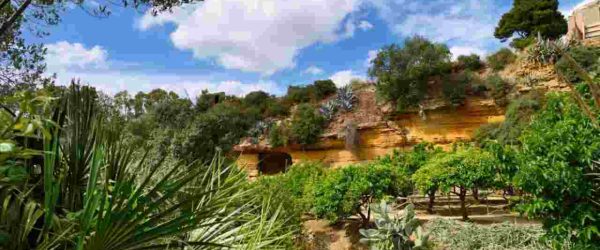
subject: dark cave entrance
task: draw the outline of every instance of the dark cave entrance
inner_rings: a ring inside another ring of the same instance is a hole
[[[258,155],[259,159],[259,163],[258,167],[261,175],[271,175],[285,172],[288,166],[292,165],[292,158],[289,154],[285,153],[261,153]]]

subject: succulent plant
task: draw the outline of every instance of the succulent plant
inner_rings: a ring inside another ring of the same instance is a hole
[[[321,106],[319,110],[321,114],[322,115],[329,121],[333,119],[334,116],[338,109],[339,104],[335,101],[337,100],[330,100]]]
[[[557,40],[543,39],[539,33],[535,44],[528,49],[527,54],[527,60],[531,62],[544,65],[547,64],[553,64],[557,62],[561,57],[564,52],[568,49],[569,43],[565,40]]]
[[[346,86],[339,88],[337,94],[336,101],[340,109],[345,111],[349,111],[353,109],[357,98],[356,98],[350,85],[346,85]]]
[[[393,218],[389,216],[390,208],[383,200],[379,205],[373,206],[373,211],[377,216],[375,229],[360,229],[359,231],[362,236],[360,242],[368,244],[372,250],[420,250],[429,248],[428,238],[428,234],[424,233],[419,221],[415,218],[414,205],[410,204],[404,208],[402,215]]]
[[[272,121],[266,121],[258,121],[248,132],[249,136],[252,140],[253,145],[254,144],[258,144],[259,140],[259,138],[267,132],[267,131],[271,126]]]

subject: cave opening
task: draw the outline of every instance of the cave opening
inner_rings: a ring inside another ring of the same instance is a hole
[[[288,167],[292,164],[292,158],[289,154],[285,153],[281,153],[277,152],[278,153],[262,153],[258,154],[259,160],[258,168],[261,175],[272,175],[281,173],[285,172]]]

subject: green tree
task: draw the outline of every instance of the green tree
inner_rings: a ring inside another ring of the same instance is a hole
[[[315,89],[315,93],[317,100],[320,100],[332,94],[336,93],[337,89],[336,85],[335,84],[332,80],[328,79],[329,80],[316,80],[313,84]]]
[[[470,55],[462,55],[458,56],[457,61],[458,66],[462,69],[466,69],[474,71],[480,70],[484,65],[480,58],[480,56],[476,54],[472,54]]]
[[[450,71],[450,52],[446,45],[434,43],[422,37],[416,36],[405,41],[403,47],[394,44],[383,48],[372,62],[372,66],[369,69],[369,76],[377,79],[377,88],[378,94],[386,100],[394,102],[398,111],[417,105],[424,97],[427,91],[427,84],[432,76],[444,74]]]
[[[256,120],[255,118],[241,111],[240,106],[227,103],[221,103],[204,113],[198,114],[193,120],[190,127],[177,135],[177,142],[174,146],[174,153],[176,157],[187,161],[198,160],[205,162],[210,161],[216,152],[229,152],[233,146],[237,144],[241,138],[247,135],[247,131],[255,124]]]
[[[521,211],[530,216],[541,220],[549,235],[560,241],[568,240],[581,245],[581,249],[589,249],[600,240],[599,226],[600,216],[600,207],[595,205],[592,200],[594,186],[593,177],[586,174],[592,172],[593,161],[600,158],[600,131],[582,111],[576,103],[568,95],[555,93],[547,96],[547,100],[544,107],[535,117],[523,133],[520,140],[523,145],[519,156],[520,168],[515,178],[515,185],[527,193],[519,207]]]
[[[296,110],[293,115],[290,127],[291,135],[294,141],[302,145],[308,145],[316,143],[323,131],[325,120],[323,116],[319,114],[315,108],[309,104],[302,104],[297,106]]]
[[[558,0],[515,0],[510,11],[503,15],[495,29],[494,36],[504,42],[515,35],[517,36],[513,41],[511,45],[516,48],[523,49],[533,41],[533,37],[540,33],[544,38],[556,39],[567,32],[567,23],[564,16],[558,9],[559,4]]]

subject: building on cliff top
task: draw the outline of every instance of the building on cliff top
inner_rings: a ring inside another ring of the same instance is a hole
[[[572,12],[568,19],[568,28],[567,39],[572,40],[580,41],[591,40],[600,40],[600,0],[596,0],[584,5],[577,8]]]

